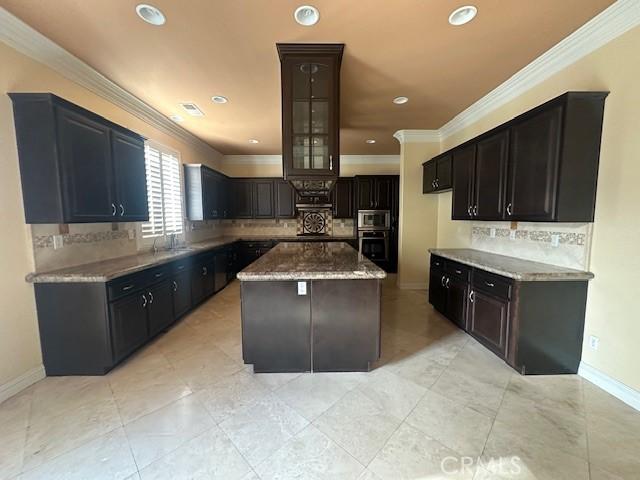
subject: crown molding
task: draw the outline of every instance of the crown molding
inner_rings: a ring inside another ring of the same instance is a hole
[[[394,165],[400,163],[400,155],[340,155],[340,165]],[[222,159],[222,164],[231,165],[282,165],[282,155],[225,155]]]
[[[568,66],[640,24],[640,2],[636,0],[618,0],[613,4],[541,55],[500,85],[460,113],[439,129],[442,139],[460,131],[544,81]]]
[[[68,79],[84,87],[123,109],[148,124],[192,146],[206,155],[222,156],[219,152],[205,142],[170,120],[163,114],[119,86],[82,61],[10,13],[5,9],[0,7],[0,41],[21,53],[45,65],[59,73]]]
[[[405,130],[397,130],[393,135],[400,144],[411,143],[425,143],[440,142],[441,138],[441,134],[439,130]]]

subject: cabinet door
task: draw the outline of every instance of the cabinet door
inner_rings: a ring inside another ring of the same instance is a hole
[[[375,179],[375,195],[374,206],[376,209],[387,210],[391,209],[392,181],[391,177],[381,177]]]
[[[339,178],[331,194],[333,207],[333,218],[354,218],[353,203],[353,179],[347,178]]]
[[[276,197],[276,218],[295,218],[295,190],[289,182],[282,180],[275,181]]]
[[[253,186],[250,180],[233,180],[231,183],[231,195],[232,205],[231,209],[233,218],[252,218],[253,194]]]
[[[482,140],[477,145],[475,178],[474,199],[474,217],[481,220],[501,220],[504,216],[504,201],[506,193],[506,173],[508,157],[509,139],[509,130],[504,130]]]
[[[356,182],[357,196],[357,206],[358,210],[366,210],[374,208],[374,179],[370,177],[363,178],[357,178]]]
[[[149,289],[148,294],[149,301],[148,305],[149,325],[150,336],[153,336],[169,327],[174,322],[172,286],[168,280],[166,280]]]
[[[213,259],[206,260],[202,260],[195,265],[191,273],[191,291],[192,305],[196,305],[214,293],[214,281],[215,265]]]
[[[446,316],[453,322],[461,328],[467,330],[467,304],[469,289],[468,283],[463,281],[458,280],[449,276],[446,282],[447,289],[446,312]]]
[[[518,122],[511,127],[509,169],[506,219],[528,221],[553,221],[555,217],[560,150],[563,107],[560,105],[548,110],[544,110]]]
[[[473,214],[473,192],[475,169],[476,146],[473,144],[453,152],[453,162],[452,185],[453,189],[452,196],[452,220],[468,220],[472,218]]]
[[[445,287],[446,277],[442,270],[432,268],[430,272],[429,293],[429,301],[435,309],[444,314],[446,314],[446,309],[447,291]]]
[[[437,169],[436,160],[430,160],[423,165],[423,193],[431,193],[435,191],[436,187]]]
[[[144,146],[144,142],[140,139],[128,136],[116,131],[112,131],[111,141],[115,178],[116,196],[115,201],[118,207],[117,215],[119,220],[128,221],[147,221],[149,216],[148,206]]]
[[[496,298],[477,290],[473,290],[471,296],[469,304],[469,332],[487,347],[503,357],[506,352],[507,333],[509,313],[509,301]]]
[[[227,282],[228,256],[228,251],[221,251],[215,254],[214,285],[214,291],[217,292],[224,288],[226,286]]]
[[[437,190],[443,190],[448,189],[452,187],[452,155],[450,154],[445,155],[445,156],[438,158],[436,163],[437,185],[436,183]]]
[[[173,292],[173,309],[174,319],[177,319],[186,313],[191,309],[191,272],[187,270],[177,274],[173,277],[171,285]]]
[[[254,208],[253,212],[255,218],[275,218],[274,209],[274,192],[273,194],[274,184],[272,180],[265,181],[259,180],[254,182]]]
[[[213,219],[218,218],[218,184],[216,175],[205,168],[201,169],[202,181],[203,209],[203,213],[204,219]]]
[[[116,362],[128,355],[141,345],[147,341],[149,335],[148,331],[147,316],[148,299],[146,295],[141,293],[128,296],[114,302],[110,303],[110,321],[114,359]]]
[[[62,108],[58,108],[59,150],[62,167],[62,181],[64,193],[65,213],[65,220],[70,223],[113,221],[117,212],[113,191],[113,165],[111,159],[110,128]]]

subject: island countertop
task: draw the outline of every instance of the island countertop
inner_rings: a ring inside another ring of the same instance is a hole
[[[287,242],[279,244],[236,275],[240,281],[261,281],[347,279],[382,279],[386,277],[386,272],[368,259],[360,256],[359,252],[345,242]]]
[[[471,249],[430,249],[429,253],[451,260],[520,281],[582,281],[594,278],[594,273],[532,261]]]

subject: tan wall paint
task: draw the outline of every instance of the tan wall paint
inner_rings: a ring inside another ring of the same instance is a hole
[[[401,145],[400,166],[400,210],[399,233],[398,284],[401,288],[424,288],[428,285],[429,266],[427,249],[437,246],[437,231],[438,199],[436,195],[423,195],[422,190],[422,163],[440,152],[440,143],[435,143],[405,143]]]
[[[31,235],[29,226],[25,225],[11,100],[4,92],[52,92],[169,147],[180,152],[183,163],[205,163],[213,167],[218,167],[219,157],[212,149],[212,155],[206,156],[200,151],[152,127],[125,111],[61,76],[52,70],[0,43],[0,134],[0,206],[0,221],[5,233],[1,238],[0,251],[0,263],[2,270],[0,277],[0,387],[41,365],[41,357],[34,299],[33,287],[24,280],[26,274],[34,270]]]
[[[222,172],[232,177],[281,177],[283,173],[281,164],[235,164],[230,161],[222,160],[220,167]],[[341,176],[348,177],[358,175],[398,175],[400,168],[399,164],[380,164],[376,163],[366,164],[347,164],[341,164]]]
[[[591,259],[591,269],[596,276],[589,286],[583,353],[583,361],[640,392],[640,352],[638,345],[640,330],[637,275],[640,270],[640,218],[638,214],[640,191],[637,184],[640,177],[640,136],[637,131],[640,120],[640,91],[637,80],[640,76],[640,26],[629,32],[575,63],[474,124],[443,142],[444,151],[568,90],[607,90],[611,92],[606,102]],[[438,247],[468,246],[470,241],[469,229],[450,220],[451,194],[439,196]],[[600,337],[599,351],[592,351],[586,344],[589,334]]]

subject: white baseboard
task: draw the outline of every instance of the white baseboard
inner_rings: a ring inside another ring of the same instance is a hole
[[[44,366],[41,365],[28,371],[16,378],[0,386],[0,403],[13,396],[42,379],[46,377]]]
[[[405,290],[425,290],[428,288],[428,284],[424,283],[414,283],[408,282],[410,283],[399,283],[397,284],[398,288]]]
[[[640,411],[640,392],[635,390],[628,386],[616,380],[599,370],[581,361],[579,366],[578,375],[591,382],[635,409]]]

